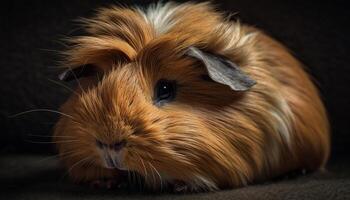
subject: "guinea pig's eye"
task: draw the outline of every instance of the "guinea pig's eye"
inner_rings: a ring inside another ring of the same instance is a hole
[[[163,104],[172,100],[175,98],[176,90],[176,83],[175,81],[165,80],[163,79],[158,81],[155,87],[155,98],[154,96],[155,101],[154,103],[159,106],[163,105]]]

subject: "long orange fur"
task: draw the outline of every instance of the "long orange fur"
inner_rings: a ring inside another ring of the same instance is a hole
[[[95,146],[95,138],[110,144],[125,138],[128,143],[125,164],[129,170],[137,172],[145,178],[145,182],[148,187],[157,189],[165,182],[180,180],[188,184],[194,189],[215,190],[220,188],[241,186],[251,183],[268,179],[296,169],[316,170],[325,166],[330,150],[329,128],[326,112],[315,87],[296,59],[279,43],[255,28],[228,20],[210,5],[206,3],[195,4],[191,3],[180,4],[169,3],[153,7],[153,11],[164,7],[172,12],[166,27],[160,27],[147,18],[147,12],[137,8],[126,8],[112,7],[100,9],[94,18],[82,20],[88,35],[72,38],[70,49],[65,52],[67,66],[75,67],[89,63],[98,66],[104,73],[103,79],[85,78],[80,80],[81,85],[60,110],[72,117],[62,116],[56,126],[54,136],[62,161],[69,171],[70,176],[77,182],[88,181],[103,178],[118,178],[118,171],[103,168]],[[201,76],[207,73],[204,67],[197,61],[183,54],[191,45],[201,49],[228,57],[240,66],[243,71],[257,81],[256,85],[246,92],[235,92],[226,86],[202,80]],[[177,80],[179,86],[176,100],[160,108],[153,105],[152,101],[154,86],[158,79]]]

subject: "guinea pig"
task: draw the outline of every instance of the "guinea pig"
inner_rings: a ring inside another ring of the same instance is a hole
[[[155,4],[145,8],[110,7],[99,9],[96,15],[91,18],[81,20],[86,35],[73,37],[69,40],[68,49],[63,52],[65,71],[58,77],[64,81],[77,81],[77,85],[71,96],[59,110],[64,113],[56,124],[53,137],[63,164],[68,170],[70,177],[77,182],[92,182],[96,180],[117,180],[123,172],[134,172],[144,179],[144,187],[157,190],[166,185],[181,184],[191,191],[210,191],[226,188],[233,188],[268,180],[295,170],[315,171],[324,167],[329,156],[330,148],[329,124],[325,110],[316,88],[304,70],[302,64],[293,57],[284,46],[256,28],[231,20],[208,3],[188,3],[178,4],[169,2]]]

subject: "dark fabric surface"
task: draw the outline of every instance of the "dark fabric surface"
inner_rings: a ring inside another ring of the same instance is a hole
[[[309,200],[318,199],[350,199],[350,163],[344,161],[335,163],[328,167],[328,171],[323,173],[319,172],[318,173],[308,174],[287,179],[283,178],[266,183],[257,184],[241,188],[208,193],[188,194],[157,193],[130,191],[114,189],[112,190],[103,190],[91,189],[86,186],[73,185],[68,179],[65,172],[58,167],[57,160],[52,157],[33,155],[3,155],[0,160],[0,182],[1,188],[0,199],[31,199],[35,200],[42,199],[48,200],[63,199],[67,200],[74,199],[78,200],[83,199],[115,200],[120,199],[214,199],[218,200],[225,199],[233,199],[237,200],[244,199],[250,200],[255,199],[283,199],[300,200],[305,199]]]

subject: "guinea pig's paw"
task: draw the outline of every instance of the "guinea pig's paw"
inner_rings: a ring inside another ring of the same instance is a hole
[[[120,188],[120,185],[123,183],[118,183],[116,180],[112,179],[96,179],[98,180],[94,180],[90,182],[90,187],[96,189],[105,189]]]

